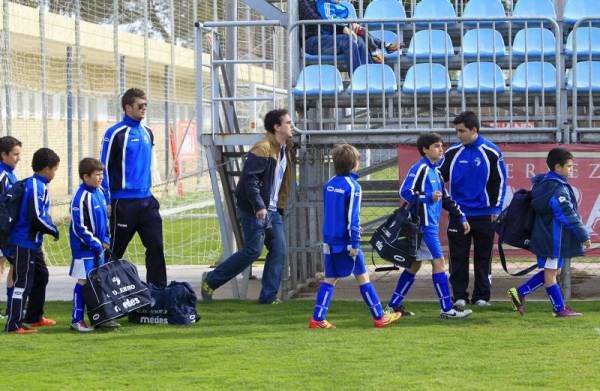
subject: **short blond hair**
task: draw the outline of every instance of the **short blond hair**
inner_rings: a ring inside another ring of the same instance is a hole
[[[358,150],[353,146],[349,144],[341,144],[335,146],[332,151],[332,155],[335,171],[337,175],[346,175],[352,171],[356,165],[360,158],[360,154]]]

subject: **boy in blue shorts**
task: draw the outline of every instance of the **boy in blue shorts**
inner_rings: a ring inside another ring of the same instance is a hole
[[[16,166],[20,159],[22,143],[17,139],[11,136],[5,136],[0,138],[0,194],[7,191],[17,182],[17,178],[14,172]],[[7,264],[9,264],[7,276],[7,302],[6,315],[8,316],[9,310],[8,305],[11,299],[13,288],[13,268],[7,257],[10,257],[9,249],[6,247],[0,249],[0,275],[1,277]],[[0,319],[4,318],[4,314],[0,313]]]
[[[332,329],[336,327],[325,319],[334,292],[337,279],[354,275],[360,286],[360,292],[374,319],[374,326],[378,328],[386,326],[398,320],[402,314],[396,313],[384,313],[381,303],[373,285],[369,279],[360,245],[360,224],[361,188],[357,180],[360,154],[356,148],[347,144],[335,146],[332,152],[332,156],[336,175],[327,182],[323,189],[324,214],[323,223],[323,235],[325,279],[320,285],[317,295],[313,316],[309,322],[309,328],[323,328]]]
[[[524,316],[524,297],[544,285],[553,307],[553,312],[556,317],[573,317],[583,315],[565,306],[560,289],[557,283],[557,275],[563,264],[563,259],[584,255],[583,247],[587,248],[591,246],[590,236],[577,211],[577,201],[572,188],[568,183],[567,178],[572,174],[573,166],[573,155],[568,151],[562,148],[554,148],[548,154],[546,161],[550,171],[545,174],[538,175],[533,178],[532,203],[535,213],[533,229],[529,248],[537,257],[537,265],[541,270],[522,285],[517,288],[510,288],[507,292],[514,310]]]
[[[33,155],[31,166],[35,174],[25,180],[25,192],[22,199],[18,217],[9,238],[9,247],[13,258],[14,276],[14,288],[9,307],[8,319],[4,331],[25,334],[36,332],[38,327],[51,326],[57,324],[54,320],[44,317],[45,294],[49,276],[42,249],[43,235],[48,234],[59,240],[59,231],[49,215],[50,200],[48,195],[47,184],[51,182],[55,176],[59,166],[60,158],[54,151],[48,148],[40,148]]]
[[[467,317],[471,314],[472,310],[460,308],[452,305],[448,278],[445,272],[445,261],[442,251],[439,236],[439,222],[442,208],[448,210],[451,215],[456,216],[462,225],[465,234],[469,232],[470,227],[464,215],[458,206],[450,197],[446,191],[437,164],[443,158],[443,145],[441,136],[435,133],[423,133],[417,140],[417,148],[422,157],[417,163],[412,166],[401,186],[400,195],[406,202],[410,203],[416,201],[414,207],[420,218],[420,227],[422,236],[417,261],[412,263],[411,267],[404,270],[400,276],[396,287],[386,309],[408,315],[414,315],[403,308],[402,302],[415,281],[415,275],[420,268],[423,260],[432,260],[432,278],[436,293],[439,299],[441,310],[440,315],[441,319],[455,319]]]
[[[79,164],[79,175],[82,181],[71,202],[70,244],[72,256],[72,261],[69,275],[78,280],[74,287],[71,329],[80,332],[89,332],[94,330],[86,324],[84,318],[85,307],[82,294],[84,286],[87,282],[88,273],[93,269],[104,264],[104,253],[110,246],[107,207],[104,194],[100,187],[103,179],[103,164],[95,158],[83,158]]]

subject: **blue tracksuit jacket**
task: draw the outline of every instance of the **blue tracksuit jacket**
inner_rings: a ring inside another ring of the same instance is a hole
[[[546,174],[538,175],[532,179],[534,186],[532,190],[532,203],[535,213],[533,229],[529,249],[538,256],[555,258],[580,256],[584,254],[582,243],[589,239],[589,234],[583,223],[577,211],[577,201],[573,191],[566,179],[552,171]]]
[[[25,180],[26,189],[23,198],[18,219],[9,238],[9,244],[40,251],[43,240],[43,234],[49,234],[57,238],[59,234],[58,230],[48,213],[50,202],[46,185],[48,181],[46,177],[36,174]]]
[[[431,162],[428,158],[423,157],[412,166],[402,184],[400,190],[400,196],[409,203],[413,201],[415,197],[419,197],[418,210],[422,229],[438,232],[441,213],[442,208],[448,210],[451,216],[455,216],[459,217],[460,222],[464,223],[466,219],[463,213],[457,204],[448,194],[443,184],[443,180],[436,164]],[[432,194],[437,191],[442,192],[442,200],[434,202],[432,198]]]
[[[360,222],[360,211],[362,194],[361,187],[357,180],[359,176],[355,173],[351,173],[347,175],[339,175],[332,178],[327,182],[323,188],[323,201],[324,207],[323,230],[323,239],[324,243],[328,244],[332,253],[337,253],[347,251],[349,246],[353,248],[359,248],[360,244],[361,231]]]
[[[102,255],[104,251],[102,243],[110,243],[108,224],[107,206],[102,189],[92,187],[82,183],[76,192],[71,203],[70,247],[73,259],[95,258],[99,259]]]
[[[6,192],[13,184],[17,182],[18,179],[14,173],[14,168],[7,165],[0,161],[0,194]]]
[[[440,166],[440,171],[445,182],[449,182],[449,192],[452,199],[458,203],[466,216],[476,216],[497,215],[501,212],[506,192],[506,181],[507,175],[506,168],[502,154],[496,145],[479,135],[473,143],[466,145],[461,143],[454,145],[447,150],[443,161]]]
[[[131,117],[124,115],[123,119],[106,131],[103,140],[101,154],[101,161],[104,166],[104,177],[102,185],[105,195],[107,204],[116,199],[132,199],[145,198],[151,196],[151,174],[153,135],[150,129]]]

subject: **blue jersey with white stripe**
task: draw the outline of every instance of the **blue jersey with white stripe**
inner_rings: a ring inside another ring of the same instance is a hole
[[[102,184],[107,204],[111,200],[145,198],[150,196],[153,135],[150,129],[131,117],[124,115],[123,120],[113,126],[106,131],[103,140],[101,154],[101,161],[104,166],[104,176]]]
[[[102,243],[110,244],[108,225],[107,205],[105,199],[102,189],[93,187],[82,183],[75,194],[72,200],[70,210],[71,216],[70,237],[69,235],[72,257],[75,259],[96,258],[100,258],[104,251]]]
[[[331,252],[336,253],[347,251],[348,247],[359,248],[360,236],[360,211],[362,194],[361,187],[357,180],[359,176],[355,173],[351,173],[347,175],[339,175],[332,178],[327,182],[323,188],[323,203],[324,207],[323,226],[323,240],[330,248]]]
[[[14,173],[14,168],[0,161],[0,194],[4,193],[11,188],[13,184],[17,182],[18,179]]]
[[[31,177],[25,179],[25,191],[21,205],[19,215],[11,234],[9,238],[9,244],[21,247],[38,250],[40,249],[43,241],[43,234],[49,234],[58,238],[58,230],[48,213],[50,204],[47,188],[48,179],[44,176],[35,174]]]

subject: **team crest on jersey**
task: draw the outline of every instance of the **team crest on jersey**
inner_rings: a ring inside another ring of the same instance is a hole
[[[481,159],[478,157],[477,156],[474,160],[476,166],[479,167],[481,164]]]

